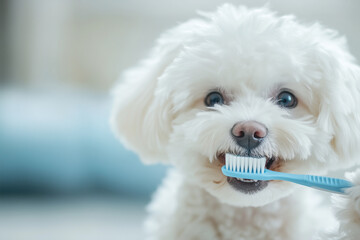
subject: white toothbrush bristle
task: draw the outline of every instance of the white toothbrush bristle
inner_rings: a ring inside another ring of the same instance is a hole
[[[227,171],[228,170],[230,170],[230,159],[229,161],[230,154],[226,154],[225,157],[225,162]]]
[[[232,170],[232,156],[229,156],[229,169]]]
[[[264,173],[265,169],[266,159],[265,157],[259,158],[250,157],[238,156],[231,154],[226,153],[228,154],[225,154],[225,167],[226,169],[231,171],[238,172],[250,173],[259,174]]]
[[[236,171],[237,166],[236,168],[237,164],[237,160],[235,155],[233,158],[233,171]]]
[[[239,172],[241,163],[240,158],[241,157],[236,157],[236,171]]]
[[[229,169],[232,170],[232,164],[233,160],[232,162],[232,156],[229,156]]]
[[[246,158],[243,158],[244,162],[244,172],[248,172],[248,162]]]
[[[236,171],[236,156],[233,156],[233,160],[232,158],[233,164],[233,168],[232,166],[233,171]]]
[[[253,162],[255,162],[254,173],[259,173],[258,170],[258,165],[259,167],[258,162],[259,159],[257,159]]]

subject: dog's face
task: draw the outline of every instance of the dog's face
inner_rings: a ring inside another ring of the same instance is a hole
[[[357,81],[359,70],[346,50],[343,39],[336,37],[333,32],[316,25],[306,27],[296,23],[292,17],[277,17],[267,10],[251,10],[225,5],[203,20],[192,20],[170,31],[161,38],[152,56],[142,64],[125,75],[125,81],[117,88],[112,123],[115,130],[128,146],[138,152],[143,160],[150,163],[159,161],[171,163],[191,182],[205,189],[222,202],[238,206],[260,206],[290,194],[294,185],[283,181],[254,181],[225,177],[221,171],[226,153],[252,157],[266,157],[266,168],[287,173],[322,174],[332,168],[344,168],[355,162],[359,145],[359,85]]]

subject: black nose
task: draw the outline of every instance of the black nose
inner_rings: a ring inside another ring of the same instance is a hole
[[[231,133],[237,144],[244,148],[248,150],[250,150],[259,146],[262,141],[267,135],[268,132],[266,127],[262,124],[258,122],[254,121],[246,121],[244,122],[239,122],[235,124],[231,130]]]

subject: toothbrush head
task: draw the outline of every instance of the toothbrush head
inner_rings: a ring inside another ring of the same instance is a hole
[[[251,157],[234,155],[229,153],[226,153],[225,158],[225,166],[226,170],[235,172],[248,173],[264,173],[265,170],[266,158],[264,157],[257,158]]]
[[[250,183],[256,182],[259,180],[272,180],[270,175],[271,171],[266,168],[267,161],[266,157],[258,157],[240,156],[227,153],[225,156],[225,164],[222,168],[222,172],[225,176],[236,179],[241,182]]]

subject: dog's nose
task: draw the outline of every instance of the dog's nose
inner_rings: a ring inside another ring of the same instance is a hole
[[[268,132],[266,127],[262,124],[258,122],[254,121],[247,121],[243,122],[239,122],[234,125],[231,130],[231,133],[237,144],[246,149],[249,150],[257,147],[261,142],[267,135]]]

